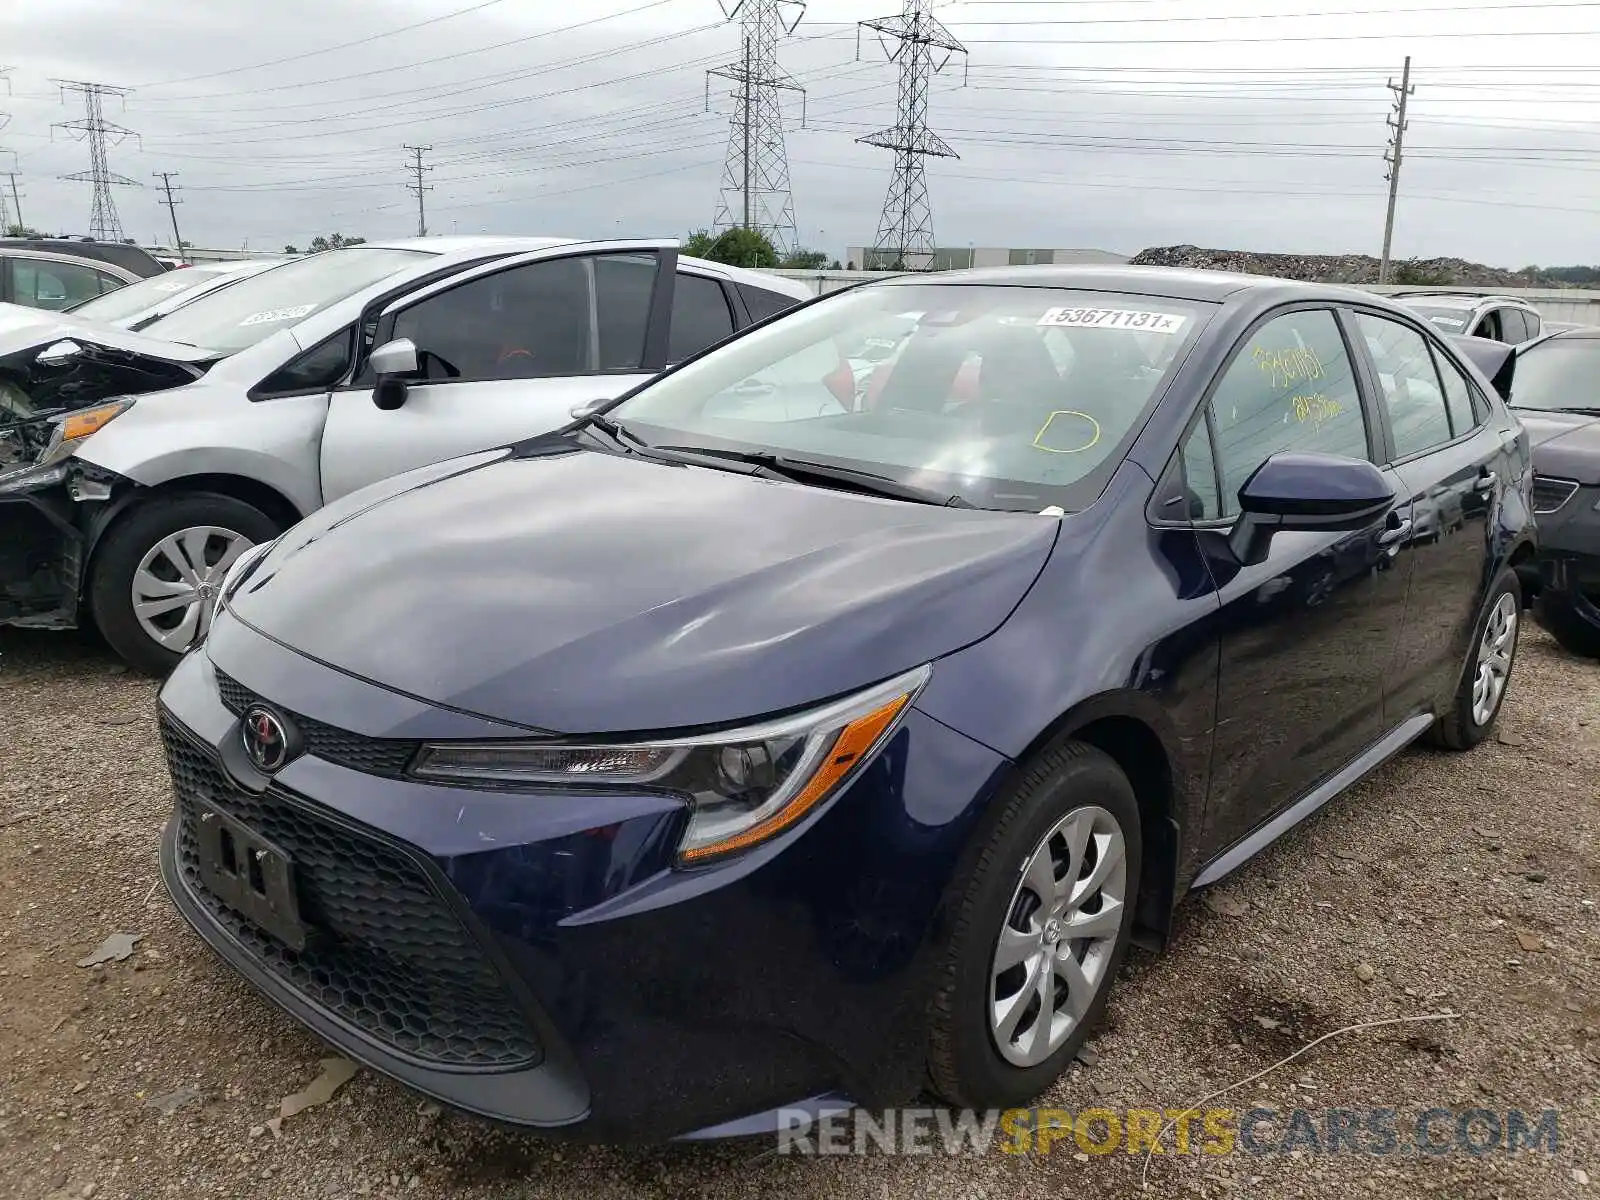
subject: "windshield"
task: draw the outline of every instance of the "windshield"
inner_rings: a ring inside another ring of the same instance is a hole
[[[432,256],[432,252],[391,248],[359,247],[324,252],[278,266],[200,297],[140,330],[146,335],[229,353],[237,352],[390,275]]]
[[[783,456],[868,471],[935,493],[954,494],[979,507],[1036,511],[1049,505],[1081,509],[1097,497],[1170,372],[1210,314],[1210,305],[1145,296],[1013,286],[911,284],[862,287],[803,309],[659,380],[606,414],[652,444]]]
[[[1512,406],[1520,408],[1551,410],[1600,408],[1600,338],[1558,338],[1531,346],[1518,353],[1512,380]]]
[[[182,293],[210,283],[226,273],[221,270],[201,268],[184,268],[133,283],[69,309],[73,315],[102,322],[114,322],[140,313],[149,308],[163,303]]]
[[[1411,305],[1412,310],[1426,319],[1445,335],[1457,335],[1464,332],[1471,314],[1469,309]]]

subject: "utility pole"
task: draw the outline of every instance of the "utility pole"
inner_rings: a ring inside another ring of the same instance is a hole
[[[407,165],[407,169],[415,174],[416,183],[406,185],[408,190],[412,191],[417,195],[418,215],[418,225],[417,232],[419,237],[427,235],[425,214],[424,193],[429,190],[433,190],[431,185],[424,185],[423,180],[425,173],[433,170],[432,166],[423,166],[422,157],[424,152],[431,150],[431,146],[422,146],[406,145],[402,148],[413,152],[413,162]]]
[[[54,127],[82,134],[90,149],[91,166],[88,171],[62,176],[65,181],[86,181],[94,184],[89,233],[93,238],[105,241],[121,241],[123,233],[111,190],[113,185],[138,186],[135,180],[109,170],[106,150],[108,141],[116,143],[130,136],[138,137],[132,131],[104,119],[102,102],[104,96],[125,97],[130,89],[89,82],[56,80],[62,91],[64,101],[67,92],[79,93],[84,97],[85,116],[77,120],[58,123]]]
[[[18,174],[15,170],[7,173],[9,175],[10,187],[16,224],[23,226],[24,222],[17,182]]]
[[[1397,86],[1391,77],[1386,86],[1396,94],[1393,111],[1386,119],[1386,124],[1393,130],[1384,159],[1390,164],[1386,179],[1390,183],[1378,284],[1388,284],[1391,261],[1391,247],[1402,161],[1403,137],[1407,127],[1408,100],[1415,88],[1410,84],[1411,58],[1408,54],[1404,61],[1401,83]]]
[[[174,246],[180,261],[187,262],[184,243],[180,234],[175,212],[175,206],[183,201],[174,199],[171,179],[176,172],[153,172],[153,177],[161,179],[166,198],[158,202],[168,207],[174,236]]]
[[[12,223],[7,212],[7,203],[4,193],[0,191],[0,236],[4,236]],[[8,66],[0,66],[0,82],[4,84],[9,95],[10,89],[9,75],[13,68]],[[9,124],[10,114],[6,112],[0,111],[0,131]],[[0,153],[12,153],[14,158],[14,152],[0,149]],[[20,212],[17,218],[17,223],[21,224]]]
[[[930,77],[944,68],[955,54],[966,55],[966,49],[933,14],[933,0],[905,0],[900,14],[858,23],[858,55],[861,28],[878,32],[881,41],[897,43],[888,58],[899,66],[897,113],[894,126],[856,139],[860,143],[896,152],[895,166],[884,204],[872,254],[878,268],[918,271],[932,270],[936,250],[924,160],[929,157],[960,158],[956,151],[927,125]]]
[[[800,94],[804,125],[804,88],[778,64],[777,47],[782,38],[791,35],[804,15],[804,0],[721,0],[725,19],[739,22],[741,41],[740,59],[707,72],[706,109],[710,110],[710,81],[713,76],[737,85],[728,93],[736,106],[729,123],[729,136],[713,228],[719,232],[734,228],[754,229],[767,237],[782,254],[797,249],[797,234],[783,126],[782,94],[786,91]]]

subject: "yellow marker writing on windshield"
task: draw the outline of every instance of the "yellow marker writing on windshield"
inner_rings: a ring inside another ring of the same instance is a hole
[[[1067,454],[1083,452],[1097,445],[1101,437],[1101,426],[1091,415],[1075,410],[1057,410],[1051,412],[1036,434],[1032,444],[1036,448],[1046,452]],[[1044,439],[1052,424],[1059,417],[1073,417],[1087,423],[1091,432],[1088,440],[1082,444],[1068,448],[1057,447],[1043,444]]]

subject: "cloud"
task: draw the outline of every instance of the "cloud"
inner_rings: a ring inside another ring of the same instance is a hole
[[[1600,72],[1589,65],[1599,38],[1560,35],[1594,25],[1584,6],[1398,0],[1142,0],[1075,6],[965,0],[936,10],[971,53],[934,78],[929,122],[961,155],[926,164],[936,232],[942,245],[1090,246],[1127,252],[1171,242],[1302,252],[1376,251],[1382,234],[1388,81],[1412,53],[1416,83],[1395,245],[1399,256],[1453,254],[1509,266],[1592,258]],[[604,0],[604,8],[537,0],[500,0],[440,21],[470,0],[417,0],[404,6],[313,0],[170,0],[156,10],[132,0],[11,0],[0,34],[12,72],[11,123],[0,139],[18,155],[29,222],[76,231],[87,227],[89,187],[55,178],[88,167],[86,148],[50,124],[83,115],[63,103],[50,78],[92,79],[135,89],[105,115],[140,134],[110,148],[111,167],[146,186],[117,189],[116,200],[127,235],[150,240],[169,229],[150,173],[177,171],[184,235],[194,243],[272,249],[336,230],[375,238],[416,232],[403,143],[428,145],[430,232],[669,236],[711,223],[729,134],[727,83],[707,91],[705,69],[738,57],[738,35],[712,0]],[[798,102],[786,101],[788,154],[800,239],[837,255],[873,239],[893,158],[854,139],[895,122],[896,69],[869,34],[858,49],[854,21],[879,14],[871,0],[813,0],[780,60],[808,88],[803,129]],[[1262,13],[1332,11],[1351,16],[1267,18]]]

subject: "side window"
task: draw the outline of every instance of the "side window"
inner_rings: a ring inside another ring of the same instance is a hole
[[[124,286],[123,281],[103,272],[96,272],[98,280],[100,295],[114,291]]]
[[[410,338],[417,347],[423,375],[426,379],[492,380],[546,377],[586,373],[594,368],[590,261],[583,258],[564,258],[531,263],[468,281],[402,309],[396,316],[391,338]]]
[[[1188,501],[1186,515],[1188,519],[1196,521],[1215,520],[1225,515],[1217,484],[1217,471],[1206,420],[1202,419],[1195,427],[1183,444],[1181,458],[1185,489]]]
[[[1282,451],[1311,451],[1365,459],[1369,456],[1366,429],[1350,359],[1333,312],[1323,308],[1281,315],[1258,328],[1232,360],[1212,396],[1212,409],[1223,485],[1219,516],[1235,513],[1238,489],[1269,456]]]
[[[1473,402],[1471,386],[1456,366],[1435,348],[1434,353],[1435,362],[1443,387],[1452,433],[1458,437],[1482,422],[1483,417],[1479,415]]]
[[[658,261],[655,255],[613,254],[594,258],[596,306],[598,330],[597,345],[599,369],[603,371],[637,371],[643,360],[645,338]]]
[[[740,284],[739,288],[749,310],[752,322],[758,322],[794,306],[802,302],[795,297],[746,284]]]
[[[1393,436],[1396,457],[1403,458],[1449,441],[1453,435],[1445,398],[1429,347],[1420,333],[1397,322],[1363,313],[1356,318],[1377,370]]]
[[[23,259],[15,259],[12,264],[15,302],[27,306],[50,310],[60,310],[96,297],[112,287],[102,287],[102,281],[110,278],[90,267],[76,264]]]
[[[1503,341],[1509,344],[1518,344],[1528,339],[1527,323],[1521,310],[1509,308],[1498,309]]]
[[[264,394],[281,394],[332,388],[342,379],[350,364],[353,331],[353,327],[342,331],[304,352],[264,380],[254,391]]]
[[[1530,311],[1525,311],[1521,314],[1527,327],[1526,339],[1539,337],[1542,329],[1542,320],[1538,313]]]
[[[679,273],[676,277],[670,327],[668,362],[678,362],[732,334],[734,330],[732,314],[721,284],[707,277]]]

